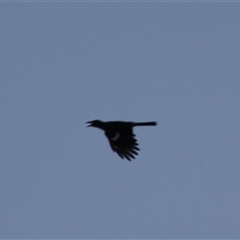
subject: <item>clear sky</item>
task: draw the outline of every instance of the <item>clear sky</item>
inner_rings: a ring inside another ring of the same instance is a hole
[[[0,238],[240,238],[240,39],[240,3],[75,3],[0,3],[1,53],[1,123],[0,200],[1,204],[0,219]],[[86,128],[86,122],[92,119],[134,121],[158,121],[157,127],[139,127],[134,129],[141,148],[139,156],[132,162],[120,159],[111,149],[102,131],[94,128]]]

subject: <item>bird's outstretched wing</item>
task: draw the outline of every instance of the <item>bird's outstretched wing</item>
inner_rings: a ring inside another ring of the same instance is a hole
[[[139,155],[137,151],[141,150],[138,148],[138,144],[134,134],[130,128],[128,131],[124,131],[115,132],[113,135],[112,131],[110,135],[110,133],[106,133],[106,135],[109,141],[111,147],[114,152],[115,152],[123,159],[125,158],[130,161],[135,158],[135,155]]]

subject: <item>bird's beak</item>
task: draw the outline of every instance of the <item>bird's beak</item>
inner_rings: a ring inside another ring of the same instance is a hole
[[[89,121],[85,123],[90,124],[86,127],[91,127],[92,125],[92,121]]]

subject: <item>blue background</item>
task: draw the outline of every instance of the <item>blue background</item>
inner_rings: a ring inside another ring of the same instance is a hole
[[[71,3],[0,3],[1,49],[1,150],[0,185],[1,199],[0,238],[240,238],[240,98],[240,5],[236,3]],[[140,127],[134,129],[141,148],[140,155],[132,162],[120,159],[111,149],[102,131],[86,127],[85,122],[96,118],[101,120],[158,121],[158,127]]]

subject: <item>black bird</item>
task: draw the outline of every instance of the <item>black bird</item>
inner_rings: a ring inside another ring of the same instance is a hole
[[[133,127],[138,126],[155,126],[158,124],[155,122],[135,122],[113,121],[105,122],[98,120],[94,120],[92,121],[88,121],[88,127],[95,127],[101,129],[105,132],[105,134],[109,141],[111,147],[114,152],[115,152],[123,159],[125,158],[130,161],[135,158],[135,155],[138,155],[139,150],[137,141],[135,137],[136,136],[133,132]]]

